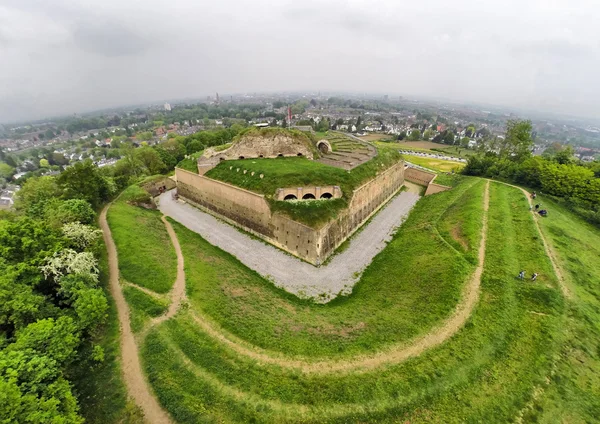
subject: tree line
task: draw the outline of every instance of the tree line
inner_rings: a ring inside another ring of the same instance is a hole
[[[542,156],[533,156],[532,126],[530,121],[513,121],[508,121],[506,134],[504,139],[498,139],[494,149],[469,157],[468,162],[463,171],[464,174],[500,179],[524,185],[552,196],[590,222],[600,225],[600,161],[584,164],[574,158],[572,148],[566,147],[558,148]]]

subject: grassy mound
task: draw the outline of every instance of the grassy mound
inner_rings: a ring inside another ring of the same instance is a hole
[[[137,185],[133,185],[124,191],[117,201],[110,207],[107,217],[111,229],[112,235],[117,247],[119,262],[119,267],[122,278],[137,285],[154,291],[158,293],[165,293],[169,291],[176,277],[176,257],[175,252],[159,212],[132,205],[130,201],[138,201],[144,197],[149,198],[148,194]]]
[[[347,206],[352,194],[353,190],[373,178],[382,171],[397,163],[402,158],[397,151],[391,149],[381,150],[378,156],[350,171],[340,169],[304,158],[249,159],[243,160],[224,161],[208,172],[205,176],[221,181],[258,193],[265,195],[270,202],[272,210],[284,213],[296,220],[310,226],[317,227],[335,217],[339,212]],[[277,188],[311,186],[321,186],[324,185],[339,185],[343,194],[342,199],[330,201],[295,202],[272,200]]]
[[[422,200],[392,242],[376,258],[351,296],[326,305],[312,305],[282,293],[231,257],[180,227],[176,227],[186,259],[186,276],[191,308],[151,331],[142,347],[147,374],[162,405],[181,423],[218,421],[229,422],[510,422],[522,417],[527,423],[543,416],[537,407],[547,391],[548,376],[553,374],[562,340],[565,305],[524,196],[514,188],[491,184],[487,250],[479,302],[467,324],[445,343],[404,362],[371,371],[303,374],[290,368],[264,363],[243,355],[199,328],[194,319],[194,313],[219,325],[224,335],[233,334],[245,342],[262,347],[276,357],[303,357],[335,360],[353,355],[387,351],[396,343],[409,344],[411,339],[436,325],[457,302],[457,291],[472,268],[472,256],[479,240],[480,228],[475,217],[480,217],[482,182],[466,178],[453,190]],[[535,283],[514,278],[520,269],[534,270],[541,275]],[[564,414],[570,413],[565,402]]]

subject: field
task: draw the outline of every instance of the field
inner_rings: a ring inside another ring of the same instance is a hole
[[[431,169],[438,172],[459,172],[466,164],[459,162],[433,158],[406,155],[405,159],[409,162],[418,165]]]
[[[174,317],[150,327],[139,342],[145,373],[161,405],[177,423],[216,422],[320,422],[343,423],[384,422],[438,423],[459,422],[596,422],[600,406],[600,270],[596,262],[600,254],[600,232],[548,200],[542,200],[552,215],[546,219],[534,219],[525,196],[518,188],[468,177],[448,176],[452,190],[422,199],[386,248],[374,259],[351,294],[321,306],[288,294],[189,230],[173,222],[185,262],[186,300]],[[160,315],[166,306],[165,295],[147,292],[142,296],[125,288],[129,305],[151,317]],[[537,221],[565,278],[558,278],[538,230]],[[165,228],[147,226],[146,240],[157,237]],[[136,215],[138,208],[125,203],[120,213]],[[125,220],[112,220],[111,229],[118,234]],[[449,325],[460,311],[466,311],[463,323]],[[521,269],[527,270],[528,280],[515,278]],[[540,274],[535,282],[528,279],[532,272]],[[441,332],[447,337],[430,339]],[[483,239],[486,250],[479,251]]]
[[[386,140],[390,140],[394,139],[394,136],[386,134],[368,134],[364,136],[360,136],[359,138],[366,141],[373,141]]]

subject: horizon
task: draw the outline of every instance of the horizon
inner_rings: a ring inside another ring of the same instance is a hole
[[[0,121],[10,122],[110,108],[116,105],[145,103],[152,99],[199,97],[200,93],[301,91],[316,87],[337,92],[357,91],[358,86],[362,92],[400,93],[405,97],[437,97],[461,103],[482,103],[541,113],[557,113],[596,119],[600,116],[599,89],[594,71],[600,66],[599,32],[592,17],[600,16],[600,4],[589,0],[556,0],[551,3],[539,0],[524,3],[514,0],[493,4],[465,0],[451,3],[429,0],[415,4],[400,4],[386,0],[371,2],[308,1],[302,3],[257,1],[249,7],[242,1],[228,0],[210,6],[189,0],[148,0],[141,6],[133,0],[91,0],[83,4],[73,0],[55,0],[51,4],[37,0],[5,0],[0,7],[0,52],[5,62],[0,74]]]

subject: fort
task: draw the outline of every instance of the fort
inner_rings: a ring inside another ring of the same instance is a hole
[[[377,149],[357,144],[357,149],[343,153],[352,142],[346,141],[339,153],[340,163],[336,168],[334,159],[322,163],[323,155],[332,149],[332,143],[314,139],[298,131],[268,130],[250,130],[225,150],[207,149],[198,161],[198,173],[176,168],[178,194],[183,200],[236,226],[313,265],[319,266],[346,240],[403,187],[405,166],[399,154],[377,155]],[[282,207],[291,202],[310,211],[336,211],[327,219],[316,223],[304,222],[302,217],[292,216]],[[286,185],[290,181],[298,184]]]

